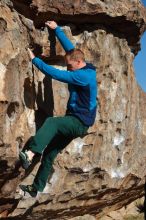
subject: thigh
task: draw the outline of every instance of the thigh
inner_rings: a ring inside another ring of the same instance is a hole
[[[66,137],[70,136],[70,137],[74,138],[85,135],[88,129],[88,127],[83,124],[79,119],[73,116],[65,116],[63,117],[55,117],[54,119],[54,123],[56,124],[58,132],[56,132],[60,135],[62,135]]]

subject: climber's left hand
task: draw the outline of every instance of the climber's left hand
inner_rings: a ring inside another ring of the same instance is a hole
[[[28,53],[31,59],[35,58],[35,56],[31,49],[29,47],[28,49]]]

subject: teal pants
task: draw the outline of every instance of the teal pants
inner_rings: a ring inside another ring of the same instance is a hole
[[[42,127],[38,130],[36,134],[33,138],[31,142],[29,147],[32,152],[42,154],[41,164],[36,175],[34,180],[33,185],[37,190],[38,191],[42,192],[46,185],[47,179],[48,181],[48,176],[51,174],[53,162],[58,153],[66,147],[73,139],[78,137],[82,137],[87,133],[88,127],[83,124],[79,119],[74,116],[72,116],[66,115],[68,116],[58,117],[48,117]]]

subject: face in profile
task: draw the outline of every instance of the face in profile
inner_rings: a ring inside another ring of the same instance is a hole
[[[67,66],[67,70],[72,71],[76,70],[80,68],[80,62],[82,61],[78,60],[73,60],[68,57],[66,57],[65,60]]]

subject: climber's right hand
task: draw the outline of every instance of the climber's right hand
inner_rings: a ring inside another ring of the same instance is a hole
[[[54,21],[49,21],[45,22],[45,25],[49,27],[51,29],[56,29],[57,25],[58,26],[56,22]]]

